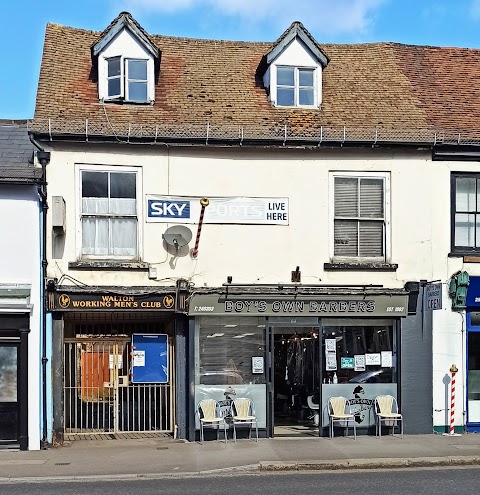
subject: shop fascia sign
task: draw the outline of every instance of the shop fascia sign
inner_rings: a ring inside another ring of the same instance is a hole
[[[87,293],[49,293],[48,298],[49,311],[110,311],[114,310],[139,311],[173,311],[175,308],[175,296],[172,294],[125,295],[104,293],[95,294]]]
[[[256,298],[252,297],[229,297],[207,294],[197,294],[192,297],[189,308],[189,315],[209,315],[280,316],[366,316],[407,316],[407,296],[401,295],[380,295],[360,297],[356,296],[347,296],[343,297],[333,296],[317,297],[313,296],[281,297],[268,296]]]
[[[204,224],[250,224],[289,225],[289,205],[288,198],[270,197],[208,197],[209,203],[204,212]],[[151,195],[146,195],[147,222],[195,224],[199,221],[201,208],[200,197],[186,197]]]

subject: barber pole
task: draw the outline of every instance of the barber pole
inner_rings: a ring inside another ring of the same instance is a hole
[[[208,198],[202,198],[200,199],[201,209],[199,221],[196,238],[195,245],[194,249],[193,249],[191,254],[192,258],[196,258],[198,254],[198,249],[201,232],[203,221],[205,209],[209,204],[209,202]]]
[[[445,433],[444,435],[449,436],[461,436],[460,434],[456,434],[454,430],[454,424],[455,402],[455,376],[459,369],[453,363],[450,369],[451,377],[451,396],[450,415],[450,419],[449,434]]]

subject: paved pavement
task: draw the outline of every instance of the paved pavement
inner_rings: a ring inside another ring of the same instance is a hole
[[[235,471],[278,470],[328,470],[332,469],[456,465],[480,465],[480,435],[470,434],[454,437],[431,434],[400,437],[385,436],[380,439],[370,436],[359,436],[355,441],[352,437],[320,438],[282,438],[253,440],[243,439],[236,443],[211,440],[204,443],[188,443],[176,440],[151,438],[122,440],[86,440],[72,442],[64,446],[41,451],[0,451],[0,482],[40,479],[44,480],[89,478],[102,479],[131,479],[137,477],[147,478],[212,474]]]

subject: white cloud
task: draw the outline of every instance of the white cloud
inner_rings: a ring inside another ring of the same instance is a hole
[[[331,34],[348,33],[352,34],[365,32],[372,22],[376,9],[386,0],[242,0],[126,0],[127,6],[135,10],[170,13],[187,13],[188,9],[197,8],[204,8],[207,16],[223,15],[248,21],[250,24],[268,22],[284,30],[293,20],[299,20],[304,23],[307,29],[314,30],[318,33],[327,33]],[[480,0],[476,1],[480,4]]]

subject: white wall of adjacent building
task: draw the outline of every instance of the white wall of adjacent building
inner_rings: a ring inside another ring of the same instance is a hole
[[[28,374],[29,378],[28,403],[28,413],[29,450],[36,450],[40,448],[41,377],[41,363],[40,359],[41,351],[41,301],[40,292],[41,282],[39,204],[36,186],[25,186],[0,184],[0,230],[2,237],[0,244],[0,285],[11,285],[30,286],[30,301],[32,308],[30,314],[30,332],[28,336]]]

